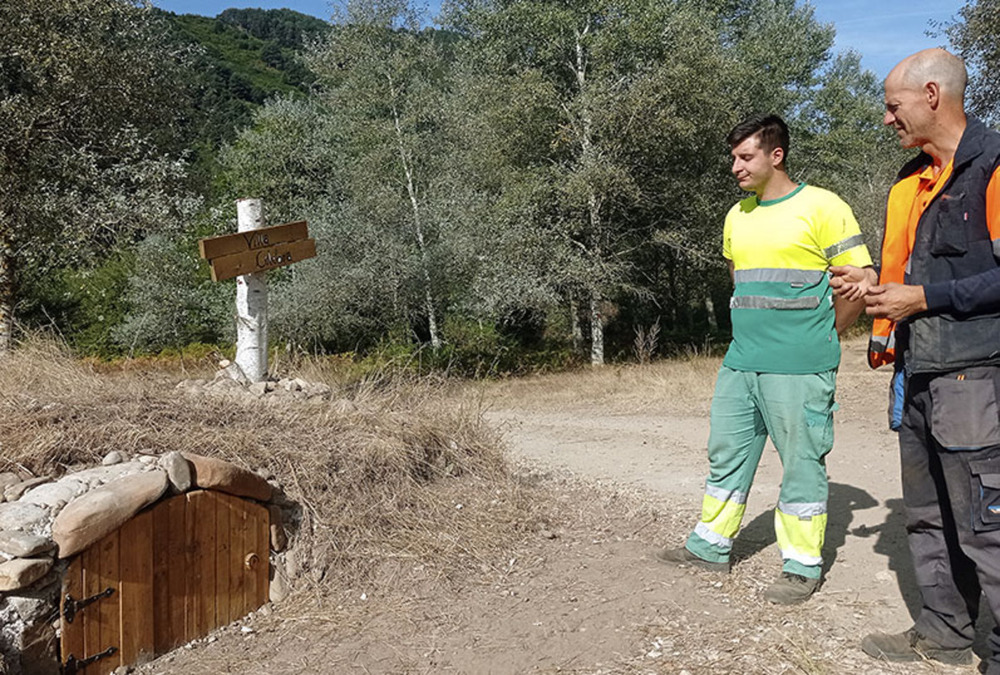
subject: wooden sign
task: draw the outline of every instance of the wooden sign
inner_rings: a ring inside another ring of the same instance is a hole
[[[208,238],[199,240],[200,257],[211,260],[233,254],[274,246],[278,244],[300,240],[308,238],[307,221],[300,221],[271,227]]]
[[[316,256],[315,240],[310,238],[291,242],[283,243],[271,247],[252,250],[225,256],[211,260],[211,276],[214,281],[220,281],[251,273],[261,272],[289,265],[295,262]]]
[[[209,260],[211,267],[211,277],[215,282],[247,274],[261,272],[281,267],[316,256],[315,240],[309,238],[306,220],[199,240],[200,256]]]

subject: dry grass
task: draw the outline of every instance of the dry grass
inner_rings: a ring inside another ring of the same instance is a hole
[[[293,537],[305,584],[318,588],[336,579],[343,583],[375,572],[382,559],[412,556],[446,568],[462,560],[480,566],[501,557],[500,550],[533,526],[535,506],[506,468],[498,435],[483,423],[478,405],[441,405],[445,384],[430,381],[368,380],[340,390],[334,400],[326,404],[272,403],[241,397],[181,394],[172,384],[191,373],[123,369],[98,374],[92,365],[75,360],[56,343],[34,340],[0,361],[0,470],[18,470],[37,475],[58,475],[79,466],[96,464],[107,452],[158,454],[178,450],[220,457],[267,475],[302,509]]]
[[[686,357],[640,365],[619,365],[542,375],[504,382],[490,388],[498,408],[530,409],[543,404],[547,410],[571,410],[578,406],[599,406],[611,412],[630,412],[656,410],[684,413],[705,411],[710,401],[721,359],[693,354]]]

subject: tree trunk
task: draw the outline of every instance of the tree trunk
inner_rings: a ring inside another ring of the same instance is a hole
[[[14,268],[13,249],[10,230],[0,225],[0,356],[9,352],[12,347],[12,339],[14,296]]]
[[[575,295],[571,293],[569,299],[569,306],[572,346],[574,353],[581,353],[583,348],[583,334],[579,316],[579,307]]]
[[[582,32],[577,34],[575,73],[580,96],[583,103],[581,107],[581,150],[580,161],[585,170],[593,166],[596,160],[593,142],[593,119],[587,96],[586,78],[588,65],[586,49],[583,44],[583,40],[589,32],[589,22]],[[587,200],[589,223],[590,257],[595,267],[600,265],[603,248],[602,199],[592,184],[588,185]],[[590,312],[591,318],[591,363],[595,366],[604,365],[604,322],[599,310],[601,295],[592,291]]]
[[[420,209],[415,187],[412,167],[403,142],[403,132],[395,106],[393,106],[393,117],[400,157],[406,180],[406,185],[413,214],[413,225],[414,233],[421,259],[422,274],[425,282],[425,309],[428,319],[428,327],[432,348],[436,351],[441,347],[441,340],[438,332],[428,257],[422,226]],[[390,87],[392,87],[392,82],[390,77]]]
[[[598,295],[592,294],[590,304],[591,340],[591,362],[592,366],[604,366],[604,325],[603,318],[600,312],[600,299]]]
[[[237,349],[235,361],[242,375],[251,383],[266,380],[268,369],[267,303],[267,271],[238,276],[236,281],[237,295],[236,299],[237,315]],[[241,199],[237,201],[238,225],[238,232],[244,232],[264,227],[261,200]]]
[[[706,293],[704,303],[706,309],[708,322],[711,332],[718,332],[718,324],[713,301],[712,300],[711,295]]]

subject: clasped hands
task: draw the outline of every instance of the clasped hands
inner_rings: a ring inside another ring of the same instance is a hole
[[[922,286],[900,284],[894,282],[879,284],[875,270],[870,267],[861,268],[848,265],[832,266],[828,269],[832,275],[830,285],[836,295],[850,301],[864,300],[866,313],[874,317],[898,321],[927,309],[925,294]]]

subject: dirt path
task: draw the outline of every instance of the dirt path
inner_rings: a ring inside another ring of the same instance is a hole
[[[900,585],[909,590],[913,578],[900,549],[904,545],[899,523],[901,505],[896,437],[885,425],[886,374],[869,372],[861,365],[861,343],[851,343],[845,350],[844,366],[839,376],[839,410],[835,416],[835,447],[827,461],[831,485],[828,551],[836,553],[835,563],[829,567],[823,591],[830,593],[856,593],[861,601],[884,603],[889,611],[878,619],[902,626],[909,619]],[[705,447],[709,430],[707,411],[697,415],[676,415],[665,404],[664,411],[608,414],[583,403],[578,408],[560,411],[511,408],[494,410],[489,416],[506,430],[511,449],[522,460],[566,470],[585,479],[605,481],[638,489],[653,499],[692,510],[699,509],[708,466]],[[781,465],[773,446],[768,442],[748,503],[743,538],[770,538],[771,518],[780,487]],[[770,545],[761,554],[778,561],[776,545]]]

